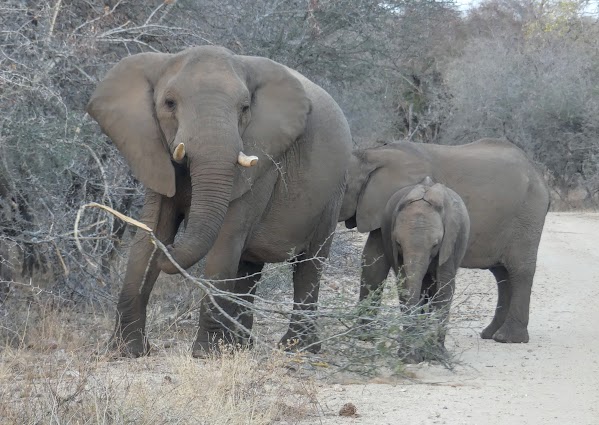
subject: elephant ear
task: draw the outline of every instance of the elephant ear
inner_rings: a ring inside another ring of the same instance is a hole
[[[395,192],[403,186],[409,185],[410,181],[398,181],[398,175],[396,167],[401,165],[398,163],[394,163],[393,158],[386,154],[387,150],[371,149],[367,149],[355,154],[361,157],[362,166],[359,178],[360,182],[360,191],[357,197],[357,203],[355,216],[357,228],[359,232],[370,232],[381,227],[383,212],[388,201]]]
[[[154,53],[142,53],[125,58],[112,68],[96,88],[87,106],[87,111],[99,124],[106,135],[110,138],[125,157],[135,176],[147,187],[156,192],[171,197],[175,195],[175,171],[168,151],[162,140],[162,135],[154,111],[153,88],[167,66],[171,55]]]
[[[303,135],[311,108],[311,102],[300,80],[302,76],[286,67],[267,58],[246,56],[237,56],[245,73],[247,87],[251,96],[250,112],[251,116],[250,121],[242,135],[244,154],[257,156],[259,160],[256,166],[242,169],[241,181],[235,185],[233,198],[237,197],[250,188],[252,183],[267,169],[272,168],[277,160]]]
[[[358,157],[362,165],[358,184],[354,181],[355,177],[350,170],[348,186],[360,187],[355,212],[356,224],[359,232],[368,232],[380,228],[383,211],[388,200],[397,190],[421,182],[428,175],[434,175],[430,162],[418,151],[414,153],[410,143],[404,148],[380,148],[366,149],[354,152],[354,156]]]
[[[467,248],[470,228],[470,222],[468,213],[464,203],[457,193],[446,187],[446,194],[443,209],[443,217],[444,233],[439,252],[439,265],[446,263],[452,256],[455,260],[454,266],[458,268]]]
[[[346,227],[351,228],[357,227],[359,232],[369,232],[381,228],[386,204],[395,190],[384,190],[389,188],[387,184],[388,170],[385,169],[384,164],[376,153],[367,149],[354,151],[352,157],[352,164],[348,172],[348,180],[340,216],[345,221]]]

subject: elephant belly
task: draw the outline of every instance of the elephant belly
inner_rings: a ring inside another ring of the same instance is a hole
[[[484,249],[476,252],[476,248],[470,246],[466,253],[460,266],[460,267],[464,268],[477,269],[487,269],[501,263],[501,258],[499,254],[488,249]]]
[[[257,263],[274,263],[286,261],[305,250],[304,246],[292,243],[283,239],[273,240],[272,236],[267,242],[264,238],[257,237],[252,239],[251,243],[243,253],[241,258],[242,260]]]

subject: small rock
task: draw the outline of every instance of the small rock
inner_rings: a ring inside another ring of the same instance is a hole
[[[357,415],[357,410],[356,406],[352,403],[347,403],[342,406],[342,407],[339,412],[339,416],[344,416],[348,417]]]

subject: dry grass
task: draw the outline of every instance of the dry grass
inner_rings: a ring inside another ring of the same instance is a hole
[[[2,327],[3,347],[0,357],[0,415],[3,424],[24,424],[45,423],[68,424],[116,424],[124,423],[147,424],[199,424],[267,424],[277,421],[293,423],[317,412],[313,381],[286,366],[295,359],[277,351],[244,351],[225,349],[222,357],[206,360],[194,360],[187,349],[179,348],[188,345],[189,340],[170,350],[158,350],[150,358],[117,360],[97,354],[96,341],[105,342],[106,335],[99,331],[109,329],[113,319],[102,312],[78,311],[68,308],[60,309],[50,303],[36,304],[30,303],[28,308],[3,311]],[[7,330],[8,316],[14,328]]]

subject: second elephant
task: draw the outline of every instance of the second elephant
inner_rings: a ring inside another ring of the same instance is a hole
[[[354,151],[350,165],[348,182],[339,219],[350,228],[356,227],[361,232],[370,232],[362,257],[361,300],[367,298],[372,291],[377,291],[387,276],[391,266],[385,258],[380,227],[384,208],[393,193],[402,188],[418,183],[427,176],[431,176],[433,180],[451,187],[463,199],[468,211],[471,225],[468,246],[460,267],[488,269],[495,275],[498,287],[498,301],[493,320],[481,334],[484,339],[492,338],[500,342],[520,343],[529,341],[528,326],[531,289],[535,272],[538,247],[549,206],[549,192],[543,179],[521,149],[504,139],[483,139],[465,145],[449,146],[400,142],[369,149]]]

